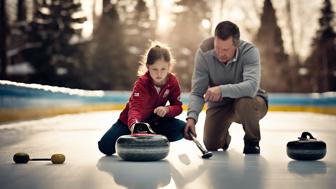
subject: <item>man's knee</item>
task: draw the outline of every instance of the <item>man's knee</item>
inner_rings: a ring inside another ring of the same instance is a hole
[[[203,141],[205,146],[207,150],[212,151],[216,151],[224,146],[221,146],[219,142],[209,141],[210,140],[205,140]]]
[[[255,99],[250,97],[244,97],[236,99],[234,104],[234,108],[236,115],[237,113],[239,114],[243,113],[248,112],[251,110],[257,110],[256,103],[255,104]]]
[[[254,98],[248,97],[244,97],[236,99],[234,104],[235,108],[245,108],[250,106],[254,104]]]

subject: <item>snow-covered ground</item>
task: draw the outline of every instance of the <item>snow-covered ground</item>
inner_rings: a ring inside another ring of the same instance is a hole
[[[97,150],[97,142],[107,129],[117,120],[119,111],[111,111],[59,116],[51,118],[29,121],[18,122],[0,125],[0,189],[15,188],[50,189],[69,188],[73,189],[106,188],[110,189],[125,188],[147,189],[158,188],[188,188],[193,189],[216,188],[220,189],[227,188],[263,188],[267,189],[274,188],[335,188],[336,182],[336,116],[332,116],[309,113],[299,113],[269,112],[261,122],[261,129],[262,135],[260,155],[246,155],[242,154],[243,146],[243,131],[241,125],[233,124],[230,129],[232,140],[231,144],[227,152],[219,151],[209,160],[200,159],[201,154],[193,142],[184,140],[171,143],[169,156],[160,162],[125,162],[120,160],[118,156],[106,157]],[[302,131],[309,131],[317,138],[327,143],[327,156],[320,161],[302,162],[292,160],[286,156],[286,145],[288,141],[296,140]],[[17,152],[27,152],[32,157],[49,157],[54,153],[62,153],[66,155],[65,165],[54,165],[48,162],[30,162],[26,164],[13,164],[12,155]],[[201,113],[197,127],[198,139],[202,142],[203,125],[205,114]],[[178,118],[185,119],[185,112]]]

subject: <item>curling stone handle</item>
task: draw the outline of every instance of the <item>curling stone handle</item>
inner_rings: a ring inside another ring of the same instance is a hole
[[[145,122],[139,122],[135,123],[133,130],[133,133],[131,134],[138,133],[142,133],[155,134],[155,132],[154,132],[149,124]]]
[[[49,161],[52,159],[50,158],[34,158],[30,159],[30,161]]]
[[[308,140],[307,136],[308,137],[309,135],[309,139],[315,140],[317,139],[313,137],[311,133],[307,132],[302,132],[301,137],[300,137],[297,139],[304,140]]]

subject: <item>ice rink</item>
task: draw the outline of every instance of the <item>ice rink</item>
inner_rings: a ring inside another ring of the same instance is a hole
[[[182,140],[170,144],[170,153],[164,160],[156,162],[125,162],[120,160],[118,156],[106,157],[98,151],[97,142],[104,133],[118,119],[119,111],[109,111],[57,116],[38,120],[17,122],[0,125],[0,189],[14,188],[47,189],[57,189],[64,188],[77,189],[106,188],[110,189],[127,188],[141,189],[170,188],[210,189],[243,188],[253,189],[290,188],[317,188],[321,189],[328,188],[335,188],[336,182],[336,116],[308,113],[290,112],[269,112],[261,122],[261,155],[243,155],[243,130],[241,125],[233,124],[230,129],[232,141],[227,152],[222,151],[214,152],[214,156],[207,161],[200,158],[201,153],[193,142]],[[321,160],[302,162],[292,160],[286,156],[286,145],[288,141],[297,140],[302,131],[309,131],[317,138],[327,143],[327,156]],[[49,157],[54,153],[62,153],[66,155],[66,160],[64,164],[54,165],[48,162],[30,162],[26,164],[13,164],[12,155],[17,152],[27,152],[32,157]],[[203,111],[197,126],[198,139],[202,142],[203,125],[205,113]],[[178,118],[185,119],[185,112]]]

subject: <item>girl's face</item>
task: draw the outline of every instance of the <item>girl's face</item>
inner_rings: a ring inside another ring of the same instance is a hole
[[[154,64],[150,65],[147,65],[147,68],[151,77],[153,80],[155,85],[160,86],[165,84],[166,82],[167,76],[169,72],[170,64],[170,63],[163,60],[163,59],[159,59],[155,61]]]

